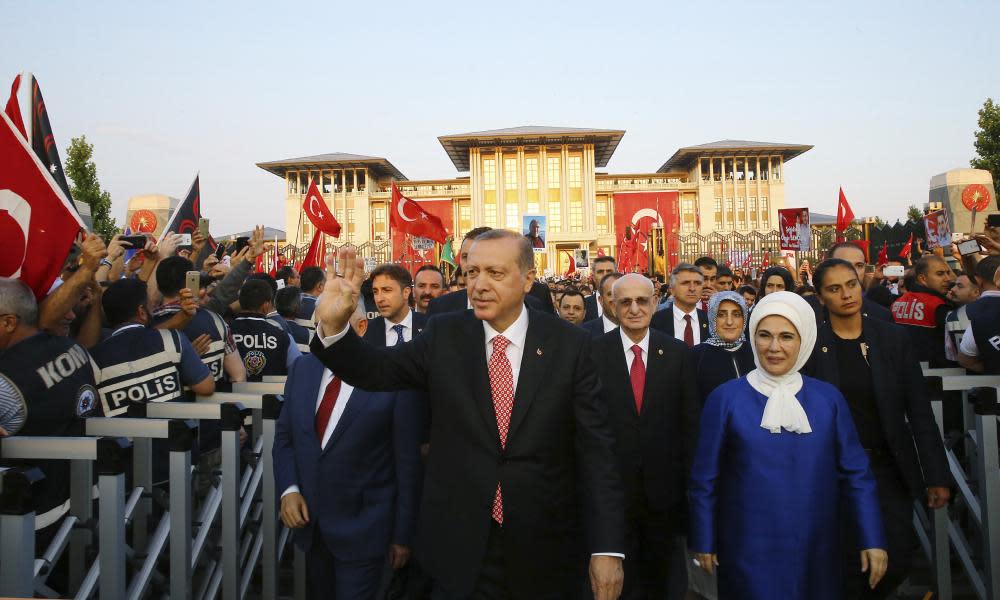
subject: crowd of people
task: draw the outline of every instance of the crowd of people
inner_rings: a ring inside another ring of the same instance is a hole
[[[310,596],[332,598],[607,598],[886,598],[909,576],[917,540],[911,518],[914,499],[931,510],[948,505],[952,483],[937,424],[919,362],[1000,375],[1000,231],[990,228],[977,237],[984,251],[977,255],[933,253],[872,266],[860,246],[836,243],[816,267],[771,266],[758,274],[704,257],[674,266],[667,278],[618,271],[614,257],[597,256],[584,276],[542,281],[536,275],[532,243],[518,233],[479,227],[464,236],[454,277],[429,264],[414,272],[390,262],[365,273],[362,260],[347,246],[323,268],[284,266],[273,275],[255,272],[256,259],[267,251],[259,227],[244,247],[213,249],[209,237],[195,230],[189,248],[174,234],[135,248],[122,239],[88,235],[49,293],[40,299],[17,279],[0,279],[0,435],[81,436],[86,417],[123,415],[133,403],[183,401],[275,375],[288,377],[273,450],[281,520],[306,552]],[[45,460],[36,531],[42,548],[69,507],[68,464]],[[218,429],[202,427],[197,451],[196,494],[207,491],[220,460]],[[961,414],[945,414],[945,433],[961,428]],[[903,266],[903,276],[885,275],[885,266]]]

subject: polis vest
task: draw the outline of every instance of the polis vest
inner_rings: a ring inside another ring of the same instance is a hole
[[[1000,375],[1000,297],[986,296],[968,305],[967,313],[971,322],[972,332],[979,352],[979,356],[984,365],[984,374]]]
[[[243,313],[232,321],[231,327],[233,338],[243,360],[246,369],[247,381],[261,381],[264,375],[287,375],[287,356],[290,343],[289,334],[277,323],[260,315]]]
[[[220,316],[210,310],[199,308],[195,315],[182,331],[192,342],[203,334],[207,334],[211,339],[208,350],[201,357],[202,362],[208,367],[214,380],[218,382],[224,378],[225,374],[223,366],[228,335],[226,323]],[[161,323],[180,311],[179,305],[165,305],[156,310],[153,316],[154,323]]]
[[[908,292],[891,304],[891,310],[894,321],[900,325],[929,328],[934,328],[940,325],[936,322],[935,315],[938,307],[945,304],[945,300],[935,295],[921,292]]]
[[[101,370],[100,398],[106,416],[112,417],[126,413],[129,403],[163,402],[186,399],[180,378],[181,346],[178,331],[149,329],[142,325],[133,325],[117,330],[111,337],[94,348],[94,357]]]

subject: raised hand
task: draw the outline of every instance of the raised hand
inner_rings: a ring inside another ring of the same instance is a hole
[[[337,262],[331,257],[327,257],[326,263],[327,277],[325,287],[316,302],[314,318],[322,327],[324,336],[335,335],[343,330],[349,323],[351,315],[356,311],[360,297],[360,289],[365,277],[363,259],[358,257],[355,249],[343,247],[339,250]],[[338,275],[335,268],[339,264],[343,269],[343,273]]]

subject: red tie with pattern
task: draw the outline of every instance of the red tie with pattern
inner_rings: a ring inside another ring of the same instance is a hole
[[[684,341],[688,347],[694,347],[694,340],[692,324],[692,317],[689,315],[685,315],[684,318],[685,322]]]
[[[322,447],[323,438],[341,388],[341,379],[335,375],[328,385],[325,391],[319,407],[317,410],[315,420],[315,430],[319,441]]]
[[[642,358],[642,348],[638,345],[633,345],[631,349],[634,354],[634,358],[630,370],[630,376],[637,414],[641,414],[643,400],[646,370]]]
[[[513,376],[511,364],[505,351],[510,341],[502,336],[497,336],[492,339],[493,349],[488,365],[491,392],[497,420],[497,425],[501,444],[501,448],[505,448],[509,428],[514,396]],[[498,482],[492,509],[492,518],[499,524],[503,525],[503,506],[500,486]]]

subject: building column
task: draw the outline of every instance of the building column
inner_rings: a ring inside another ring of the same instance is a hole
[[[523,216],[526,211],[526,206],[527,200],[525,150],[523,146],[519,146],[517,149],[518,192],[519,214]]]
[[[569,233],[571,229],[568,206],[569,187],[568,174],[568,159],[569,153],[567,144],[563,144],[560,149],[560,154],[561,158],[560,165],[561,176],[560,195],[561,215],[562,229],[564,233]]]
[[[481,153],[479,148],[470,148],[469,152],[470,170],[470,202],[472,223],[473,227],[482,225],[484,221],[484,211],[483,207],[484,199],[484,183],[482,171]]]
[[[584,144],[583,155],[581,167],[583,206],[583,226],[585,232],[590,232],[596,238],[596,210],[595,175],[594,144]]]

